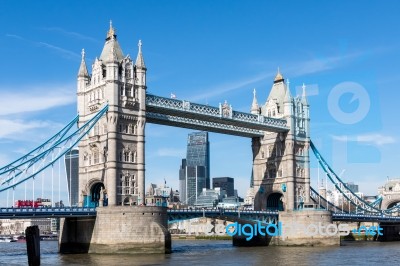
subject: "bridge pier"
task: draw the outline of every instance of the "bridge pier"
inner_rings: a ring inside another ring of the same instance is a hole
[[[282,246],[340,246],[340,236],[338,231],[336,225],[332,223],[332,215],[330,211],[313,209],[308,210],[302,210],[279,212],[280,230],[282,234],[278,237],[277,245]]]
[[[97,218],[66,218],[62,220],[60,229],[59,248],[60,253],[101,253],[105,254],[110,253],[171,253],[171,236],[167,229],[168,227],[167,212],[166,208],[158,207],[134,206],[109,206],[102,208],[97,208]]]
[[[380,236],[378,236],[378,240],[382,242],[396,241],[400,241],[400,224],[396,223],[380,223],[380,227],[384,230],[382,230],[382,235]]]

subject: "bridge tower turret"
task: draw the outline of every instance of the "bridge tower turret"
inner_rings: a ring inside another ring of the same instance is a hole
[[[305,87],[302,97],[292,97],[289,86],[289,81],[285,82],[284,78],[278,69],[269,95],[266,102],[261,108],[261,115],[273,118],[286,119],[289,130],[287,133],[281,133],[265,132],[264,137],[252,140],[253,152],[253,174],[255,198],[254,207],[257,210],[268,209],[291,210],[301,208],[302,205],[309,202],[310,181],[309,176],[309,106],[305,94]]]
[[[140,45],[136,65],[128,55],[124,56],[117,39],[116,31],[111,22],[107,33],[105,43],[100,57],[93,61],[91,77],[88,73],[83,55],[78,77],[78,111],[80,115],[80,125],[90,119],[103,105],[108,103],[109,107],[108,114],[98,122],[88,136],[79,143],[79,182],[80,204],[84,206],[129,205],[139,205],[145,202],[144,195],[145,186],[144,171],[144,138],[145,116],[146,70]]]

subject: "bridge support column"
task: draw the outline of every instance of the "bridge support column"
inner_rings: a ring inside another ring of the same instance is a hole
[[[382,242],[396,241],[400,241],[400,224],[388,223],[380,223],[380,227],[383,229],[382,232],[383,235],[379,236],[378,235],[378,240]]]
[[[59,251],[62,253],[101,253],[105,254],[110,253],[171,253],[171,237],[168,231],[168,220],[166,208],[159,207],[123,206],[109,206],[102,208],[97,208],[97,218],[66,218],[62,223],[59,244]]]
[[[336,225],[332,223],[332,217],[331,212],[322,210],[302,210],[300,211],[293,211],[279,212],[279,223],[281,235],[278,237],[277,245],[282,246],[340,246],[340,237]]]

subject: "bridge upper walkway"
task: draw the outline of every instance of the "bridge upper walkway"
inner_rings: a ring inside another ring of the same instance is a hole
[[[282,119],[278,119],[242,112],[232,110],[231,106],[223,105],[216,107],[191,102],[183,100],[171,99],[150,94],[146,94],[146,114],[147,122],[158,124],[168,125],[187,128],[247,137],[259,137],[263,136],[265,132],[285,132],[289,131],[286,120]]]

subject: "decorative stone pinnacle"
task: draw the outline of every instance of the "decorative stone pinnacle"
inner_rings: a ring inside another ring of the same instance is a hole
[[[142,41],[140,39],[138,43],[139,52],[141,52],[142,45]]]

